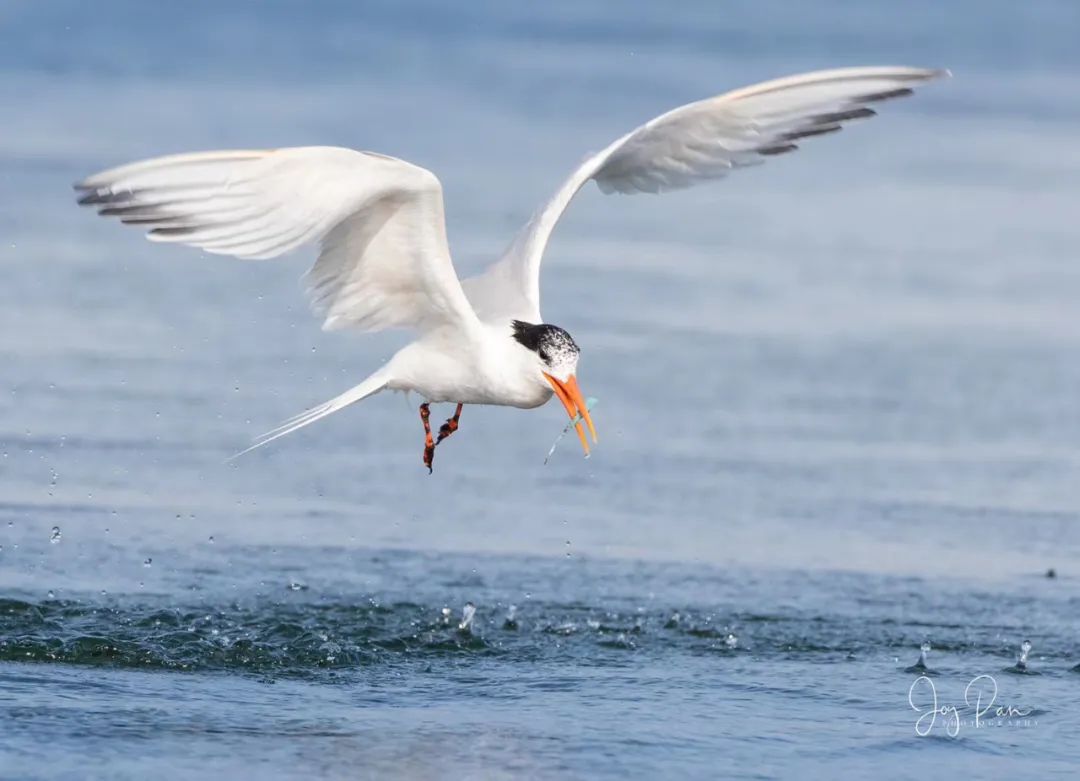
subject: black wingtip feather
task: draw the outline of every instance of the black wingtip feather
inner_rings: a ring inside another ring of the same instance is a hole
[[[795,151],[799,147],[795,144],[780,144],[782,145],[777,145],[759,148],[755,151],[762,156],[775,156]]]
[[[914,94],[914,89],[905,87],[861,96],[858,100],[859,103],[865,103],[880,102],[908,96]]]
[[[121,218],[121,223],[127,225],[160,225],[183,220],[183,216],[129,216]],[[98,213],[107,216],[104,210]]]
[[[804,138],[822,135],[836,132],[842,129],[841,125],[837,124],[828,124],[830,125],[816,126],[784,133],[779,136],[780,139],[786,141],[794,141]]]
[[[151,230],[148,235],[165,236],[182,236],[189,235],[196,232],[198,228],[188,227],[164,227]]]
[[[812,120],[815,125],[820,125],[833,124],[850,120],[867,118],[876,116],[877,112],[871,108],[865,107],[860,107],[847,110],[817,115],[813,116]]]
[[[106,204],[112,202],[112,196],[109,192],[103,193],[95,190],[84,195],[78,199],[78,204],[88,206]]]

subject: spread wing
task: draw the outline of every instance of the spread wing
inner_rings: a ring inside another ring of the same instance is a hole
[[[513,318],[540,323],[539,271],[544,251],[554,227],[574,196],[591,179],[604,193],[656,193],[688,187],[703,181],[721,178],[734,169],[759,163],[771,157],[794,151],[803,140],[838,131],[847,122],[875,116],[872,106],[886,100],[907,96],[919,84],[949,74],[945,71],[898,67],[859,67],[814,72],[765,82],[676,108],[623,136],[602,151],[587,158],[517,236],[503,258],[479,276],[463,281],[465,290],[477,314],[486,321]]]
[[[313,309],[325,317],[324,329],[352,327],[370,331],[393,327],[407,327],[422,331],[448,326],[468,329],[478,322],[454,271],[447,244],[441,184],[431,172],[392,157],[334,147],[304,147],[257,151],[221,151],[168,156],[130,164],[90,176],[75,187],[83,193],[79,203],[98,208],[98,213],[147,230],[149,240],[193,245],[208,252],[246,259],[274,258],[310,242],[321,241],[321,251],[307,278]]]

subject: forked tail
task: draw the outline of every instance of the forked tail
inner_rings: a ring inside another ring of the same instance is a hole
[[[377,393],[385,388],[388,380],[383,370],[379,370],[359,384],[334,398],[287,420],[277,427],[257,437],[251,446],[227,460],[231,461],[279,438],[296,431],[350,405]]]

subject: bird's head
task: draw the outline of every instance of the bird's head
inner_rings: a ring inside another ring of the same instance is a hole
[[[568,332],[561,328],[550,324],[531,324],[516,320],[512,323],[514,340],[533,354],[537,377],[549,385],[564,406],[576,429],[586,454],[590,453],[589,448],[581,423],[581,419],[587,424],[594,442],[598,440],[586,402],[577,383],[576,373],[580,350]]]

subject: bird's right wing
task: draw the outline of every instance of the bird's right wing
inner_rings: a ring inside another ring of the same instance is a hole
[[[772,157],[796,150],[801,140],[838,131],[847,122],[873,116],[875,103],[911,94],[913,87],[945,75],[947,71],[888,66],[847,68],[812,72],[765,82],[678,107],[647,122],[586,159],[523,228],[501,260],[476,277],[464,280],[465,291],[478,314],[484,320],[517,318],[532,322],[541,322],[539,279],[541,260],[554,227],[578,191],[592,179],[604,193],[661,193],[720,178],[734,169],[760,163]]]
[[[304,147],[272,150],[208,152],[161,157],[115,168],[92,176],[77,184],[81,204],[99,208],[99,213],[145,229],[151,241],[184,243],[214,253],[249,259],[274,258],[310,242],[321,241],[321,253],[307,277],[313,308],[325,317],[324,329],[352,327],[370,331],[403,326],[422,331],[449,326],[468,330],[479,324],[455,273],[447,245],[441,184],[431,172],[392,157],[334,147]]]

